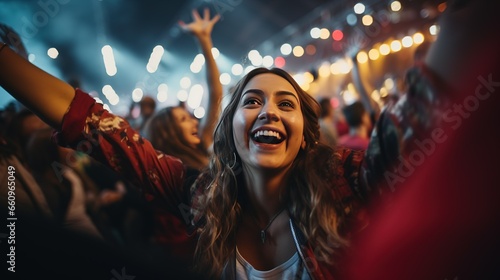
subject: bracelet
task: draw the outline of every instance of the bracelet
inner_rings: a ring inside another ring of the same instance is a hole
[[[3,45],[0,47],[0,53],[4,48],[5,46],[6,48],[7,44],[2,42]]]

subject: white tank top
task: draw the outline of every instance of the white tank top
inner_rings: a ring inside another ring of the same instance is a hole
[[[270,270],[264,271],[256,270],[242,257],[237,248],[236,249],[236,279],[241,280],[284,280],[282,279],[291,280],[309,280],[311,279],[308,274],[306,269],[302,261],[299,257],[297,252],[288,260],[282,264]]]

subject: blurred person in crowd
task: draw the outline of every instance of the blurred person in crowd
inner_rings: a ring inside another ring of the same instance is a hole
[[[221,16],[217,15],[210,19],[209,9],[205,9],[202,18],[195,9],[192,13],[193,19],[191,23],[187,24],[181,21],[179,23],[182,30],[193,35],[197,41],[205,58],[207,83],[208,83],[208,103],[205,117],[200,122],[187,110],[183,106],[169,107],[163,109],[153,116],[146,125],[144,136],[152,143],[155,148],[168,154],[179,158],[188,166],[199,171],[208,165],[211,146],[213,142],[213,133],[220,111],[220,104],[222,96],[222,86],[219,80],[220,74],[211,50],[213,46],[211,35],[214,26]]]
[[[413,57],[414,66],[419,67],[423,66],[425,63],[425,59],[430,48],[432,43],[428,41],[426,41],[421,44],[415,49]]]
[[[35,114],[26,108],[22,108],[21,110],[15,113],[7,127],[8,135],[7,137],[13,142],[16,143],[17,148],[19,152],[20,159],[24,161],[26,157],[25,151],[26,145],[29,139],[33,133],[41,129],[49,128],[49,125],[44,122]]]
[[[149,120],[155,114],[156,108],[156,104],[157,106],[155,99],[150,96],[146,95],[138,102],[139,108],[139,118],[136,120],[137,124],[136,129],[142,133],[144,134],[144,130],[146,125]]]
[[[85,234],[97,238],[102,238],[100,233],[87,213],[88,195],[89,192],[95,192],[95,187],[89,178],[69,167],[74,162],[68,163],[71,158],[72,150],[58,146],[51,140],[52,134],[52,128],[45,128],[33,132],[27,142],[25,150],[27,165],[34,176],[45,196],[54,218],[55,223],[65,229],[81,234]]]
[[[331,106],[330,98],[323,98],[318,101],[321,107],[321,114],[319,119],[320,131],[320,142],[321,142],[331,147],[335,147],[337,143],[338,137],[336,129],[335,111],[332,105]]]
[[[366,150],[368,146],[369,142],[369,138],[371,126],[370,118],[368,113],[361,102],[357,101],[349,105],[343,106],[342,111],[345,117],[349,127],[349,133],[340,137],[338,144],[340,146],[346,147],[350,149],[357,150]]]

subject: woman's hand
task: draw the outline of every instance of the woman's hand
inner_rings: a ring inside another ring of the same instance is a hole
[[[56,129],[60,129],[63,117],[72,101],[76,91],[67,83],[59,79],[40,69],[28,61],[26,51],[20,37],[14,30],[7,26],[0,24],[0,45],[8,44],[1,49],[0,56],[0,85],[16,99],[36,114],[45,122]]]
[[[203,18],[201,18],[199,13],[195,10],[192,11],[193,21],[187,24],[182,21],[179,21],[179,25],[184,32],[190,33],[199,38],[204,37],[210,37],[214,24],[220,19],[220,15],[216,15],[210,20],[210,13],[208,8],[205,8],[204,11]]]
[[[26,59],[28,58],[28,55],[23,43],[18,33],[15,31],[10,27],[4,24],[0,23],[0,46],[2,42],[3,43],[4,43],[14,51]]]

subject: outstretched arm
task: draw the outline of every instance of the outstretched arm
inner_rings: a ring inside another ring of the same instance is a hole
[[[352,58],[353,63],[353,67],[351,73],[354,82],[360,94],[361,100],[365,108],[368,112],[370,116],[370,120],[372,121],[372,126],[376,121],[380,113],[380,109],[378,105],[371,97],[367,92],[361,77],[359,67],[359,63],[356,57]]]
[[[206,115],[203,119],[200,126],[200,135],[202,142],[208,147],[213,143],[213,134],[220,112],[220,104],[222,96],[222,86],[219,80],[220,73],[211,51],[213,45],[212,42],[211,35],[213,27],[220,18],[220,15],[215,15],[211,20],[210,18],[209,9],[204,10],[203,18],[201,18],[199,13],[195,10],[192,11],[193,20],[191,23],[187,24],[181,21],[178,23],[183,30],[191,34],[196,38],[201,48],[202,54],[204,55],[207,68],[206,73],[207,82],[209,90],[208,109],[207,107]]]
[[[0,31],[0,86],[4,87],[8,92],[59,131],[54,138],[62,145],[70,147],[77,151],[86,153],[124,177],[142,190],[146,197],[150,198],[154,197],[156,201],[163,201],[163,205],[158,207],[164,207],[182,220],[184,214],[180,212],[180,207],[189,203],[182,194],[182,188],[186,178],[185,167],[180,160],[160,153],[122,118],[114,115],[105,109],[90,96],[80,90],[76,90],[64,82],[54,77],[33,65],[24,58],[18,55],[2,42],[8,42]],[[61,162],[54,166],[54,171],[59,172],[65,163]]]
[[[73,99],[75,92],[73,88],[68,84],[53,76],[45,72],[14,52],[6,45],[0,53],[0,85],[14,97],[30,109],[47,123],[56,129],[60,129],[63,117]],[[4,45],[0,42],[0,47]]]

